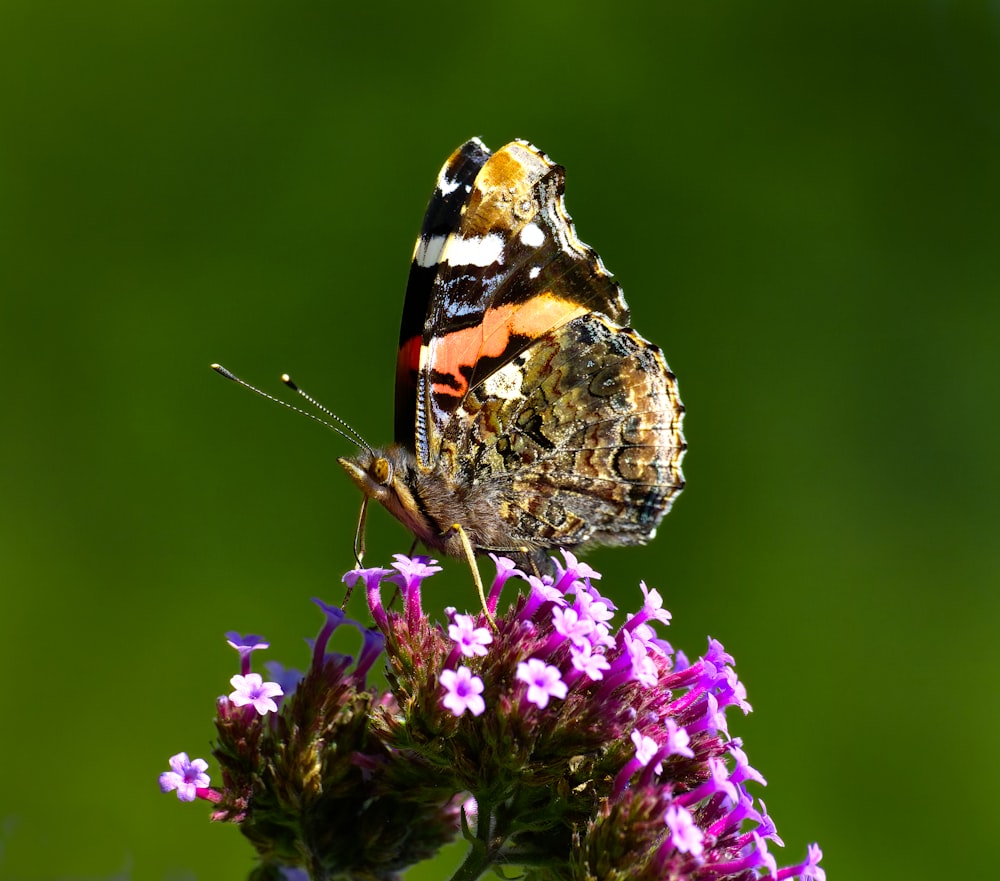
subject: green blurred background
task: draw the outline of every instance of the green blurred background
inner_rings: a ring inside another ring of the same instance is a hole
[[[252,855],[235,828],[209,825],[206,808],[159,794],[155,779],[174,751],[208,755],[214,703],[237,663],[221,634],[228,629],[266,633],[273,657],[301,666],[320,618],[309,597],[338,598],[360,497],[334,462],[345,442],[226,383],[207,369],[215,359],[275,392],[286,370],[376,443],[391,439],[393,359],[399,311],[414,237],[439,166],[458,143],[477,133],[492,147],[526,136],[568,168],[568,205],[580,231],[622,281],[639,332],[664,347],[688,407],[688,487],[651,547],[591,554],[609,592],[634,605],[639,578],[661,589],[675,617],[669,638],[695,655],[710,632],[733,652],[756,713],[733,724],[771,786],[763,793],[787,845],[778,862],[792,863],[818,838],[832,880],[991,876],[1000,770],[985,747],[997,726],[1000,472],[996,448],[1000,394],[1000,4],[939,1],[830,3],[491,4],[95,3],[6,0],[0,5],[0,471],[0,658],[5,680],[0,743],[0,879],[243,879]],[[464,568],[455,562],[429,587],[428,606],[475,604]],[[372,564],[409,545],[401,527],[380,511],[368,525]],[[440,867],[413,871],[409,878],[444,878]]]

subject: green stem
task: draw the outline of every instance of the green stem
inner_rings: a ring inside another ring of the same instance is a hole
[[[493,828],[494,821],[492,805],[482,800],[476,800],[478,809],[476,835],[471,842],[471,846],[462,864],[457,869],[449,881],[476,881],[492,866],[507,836],[498,829]]]
[[[494,854],[489,854],[484,850],[475,847],[470,850],[465,859],[452,876],[450,881],[477,881],[492,865]]]

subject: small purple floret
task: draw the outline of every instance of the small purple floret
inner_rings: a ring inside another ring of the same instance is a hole
[[[636,758],[643,767],[647,766],[660,748],[656,741],[634,729],[631,733],[631,739],[636,748]],[[654,765],[654,772],[661,775],[663,768],[662,761]]]
[[[700,856],[704,849],[704,835],[702,831],[695,823],[691,813],[681,806],[675,804],[668,808],[665,817],[665,821],[671,832],[670,843],[676,850],[682,853],[689,853],[694,856]]]
[[[479,716],[486,708],[485,702],[481,695],[484,689],[484,684],[481,678],[473,675],[471,670],[465,666],[460,666],[456,670],[446,669],[442,671],[439,678],[441,684],[447,692],[441,702],[456,716],[461,716],[467,709],[474,716]]]
[[[438,561],[422,555],[412,557],[402,554],[394,554],[395,563],[391,564],[398,572],[393,578],[400,586],[403,595],[406,619],[411,630],[415,630],[418,626],[423,615],[420,594],[420,586],[423,579],[441,571],[441,567],[436,565]]]
[[[274,682],[264,682],[259,674],[249,673],[250,674],[233,676],[230,681],[235,690],[229,696],[229,700],[237,707],[252,705],[259,715],[265,715],[269,712],[277,712],[277,705],[272,698],[283,695],[281,686]]]
[[[239,652],[241,664],[241,673],[245,675],[250,671],[252,653],[257,650],[267,649],[269,645],[261,635],[251,634],[242,637],[237,631],[230,631],[225,634],[228,644]]]
[[[283,696],[288,697],[294,693],[303,677],[303,673],[296,668],[286,667],[279,661],[273,660],[264,663],[264,667],[267,672],[271,681],[275,682],[281,687]]]
[[[526,699],[542,709],[548,705],[550,698],[565,699],[568,690],[566,685],[562,680],[558,668],[546,664],[542,659],[532,658],[527,661],[518,663],[516,675],[518,680],[527,683],[528,687]]]
[[[571,644],[570,651],[571,660],[574,669],[587,676],[591,681],[603,680],[604,672],[610,669],[610,663],[605,655],[595,651],[589,642],[579,646]]]
[[[487,655],[487,646],[492,643],[493,637],[489,629],[485,627],[477,627],[472,616],[464,614],[455,614],[448,629],[450,638],[457,643],[462,655],[466,657],[483,656]]]
[[[377,659],[385,649],[385,637],[380,631],[370,628],[360,628],[363,635],[363,645],[354,670],[354,675],[363,686],[367,674]]]
[[[496,567],[496,575],[487,598],[487,608],[491,615],[495,613],[504,584],[513,576],[517,576],[523,579],[527,576],[517,568],[515,563],[510,558],[489,554]]]
[[[191,802],[195,800],[199,788],[207,788],[211,780],[206,772],[208,766],[206,761],[200,758],[190,760],[186,752],[182,752],[171,757],[169,763],[171,770],[163,773],[159,777],[159,783],[162,793],[176,790],[178,799],[187,802]]]
[[[365,581],[366,597],[369,608],[372,612],[377,626],[382,630],[388,630],[388,620],[385,610],[381,604],[379,594],[381,581],[394,573],[392,569],[376,568],[359,569],[349,570],[341,579],[348,587],[350,593],[359,579]]]

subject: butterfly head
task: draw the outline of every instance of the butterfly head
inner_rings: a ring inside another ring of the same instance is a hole
[[[422,511],[415,494],[416,467],[412,453],[397,444],[386,448],[376,449],[363,448],[353,457],[338,457],[339,463],[366,497],[376,500],[416,535],[423,539],[434,534],[427,517]]]

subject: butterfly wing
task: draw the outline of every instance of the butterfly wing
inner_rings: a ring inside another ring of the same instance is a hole
[[[462,209],[469,199],[476,176],[491,154],[481,141],[474,137],[456,149],[441,169],[427,209],[413,255],[406,291],[400,331],[395,394],[395,441],[413,451],[418,366],[430,301],[434,292],[439,256],[447,236],[458,227]]]
[[[539,338],[578,317],[597,311],[619,324],[628,324],[628,310],[621,291],[592,249],[580,242],[564,205],[564,170],[536,148],[524,141],[514,141],[487,157],[477,172],[467,196],[447,218],[457,220],[443,238],[433,234],[422,252],[418,242],[414,265],[434,272],[419,351],[408,353],[408,365],[416,364],[415,393],[416,415],[415,450],[420,469],[430,472],[436,465],[448,423],[472,389],[511,361]]]
[[[683,411],[675,379],[660,350],[629,328],[623,328],[597,312],[575,318],[538,339],[504,367],[473,388],[446,428],[442,446],[444,460],[469,451],[463,466],[464,482],[478,488],[483,508],[495,512],[493,518],[477,517],[473,543],[545,549],[595,544],[628,545],[648,542],[684,484],[680,465],[686,448],[682,432]],[[497,519],[503,524],[501,538],[482,529],[484,525],[495,529]]]

